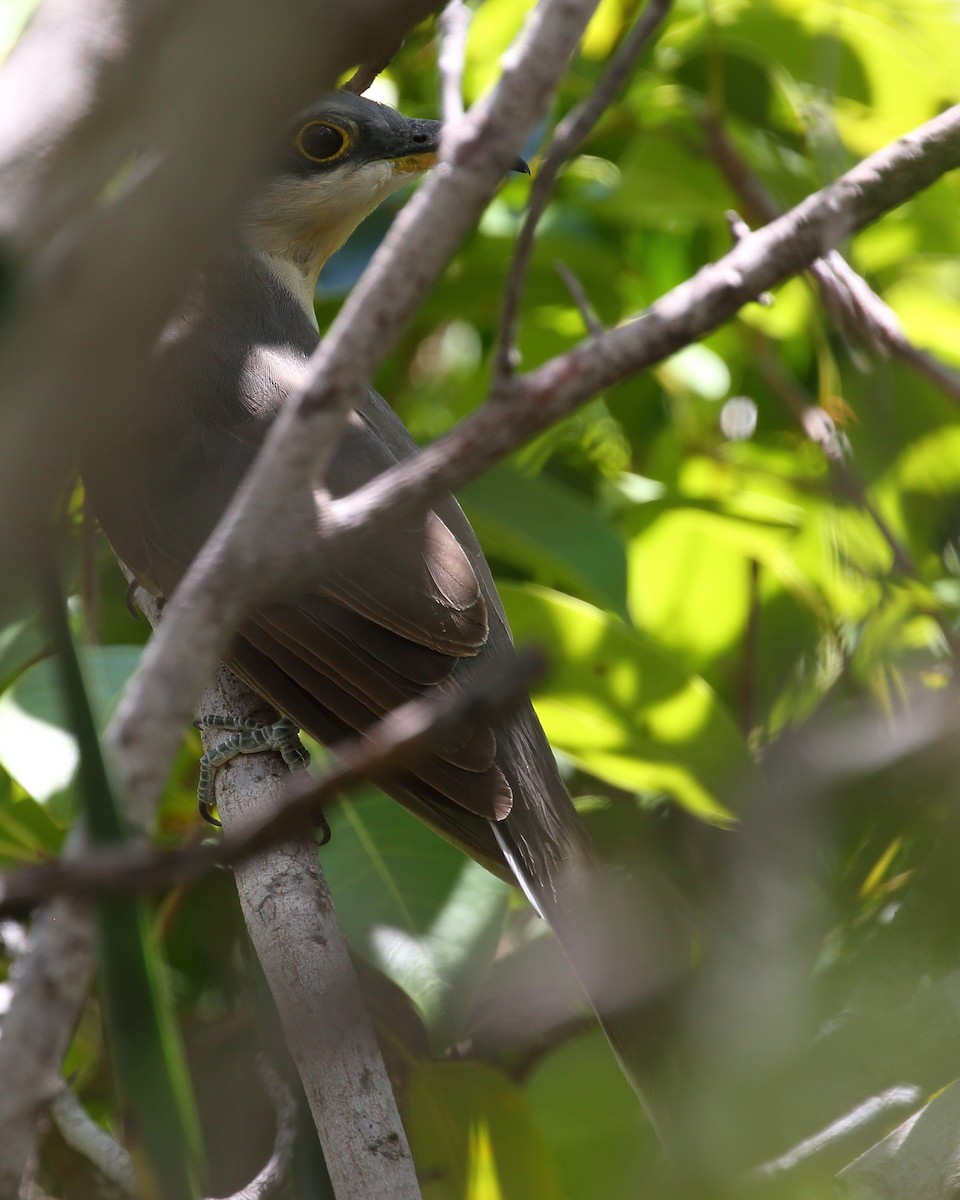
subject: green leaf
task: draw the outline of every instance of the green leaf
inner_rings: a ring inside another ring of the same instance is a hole
[[[666,792],[697,815],[712,820],[728,820],[755,768],[736,726],[706,682],[681,667],[650,640],[612,616],[582,602],[536,586],[511,584],[500,588],[517,643],[538,643],[551,655],[551,674],[535,695],[536,708],[551,742],[591,773],[623,789]]]
[[[538,576],[541,582],[565,583],[601,604],[626,616],[627,572],[625,545],[602,515],[571,490],[543,476],[526,476],[508,465],[498,466],[462,490],[459,496],[487,552]]]
[[[46,659],[25,670],[0,697],[0,763],[28,794],[42,802],[49,802],[71,784],[78,762],[78,752],[62,702],[60,682],[53,659]],[[137,646],[87,647],[81,651],[81,657],[99,727],[103,728],[125,685],[137,665],[142,648]]]
[[[0,631],[0,680],[4,680],[21,670],[27,663],[36,658],[42,653],[47,643],[47,639],[36,618],[25,618],[9,625]]]
[[[158,947],[152,933],[146,904],[140,896],[98,898],[95,909],[99,931],[101,982],[110,1029],[112,1061],[122,1101],[131,1113],[139,1152],[133,1156],[142,1191],[175,1200],[191,1200],[199,1194],[198,1181],[202,1171],[197,1114],[183,1049],[169,997]],[[104,757],[88,683],[71,631],[66,600],[55,564],[51,560],[41,574],[41,592],[55,653],[55,666],[62,693],[62,703],[80,751],[76,788],[84,814],[86,834],[94,845],[122,845],[126,837],[125,822],[108,762]]]
[[[523,1093],[498,1071],[474,1063],[432,1063],[415,1065],[409,1080],[404,1121],[425,1200],[561,1200],[557,1177],[538,1124]]]
[[[345,800],[329,815],[333,836],[322,852],[325,871],[347,936],[353,946],[396,982],[418,1005],[436,1046],[444,1048],[456,1039],[499,941],[510,892],[509,886],[466,857],[394,801],[370,789],[358,799]]]
[[[633,1200],[644,1193],[647,1182],[657,1169],[660,1152],[655,1135],[631,1088],[626,1082],[602,1033],[593,1032],[563,1044],[537,1065],[523,1086],[525,1093],[539,1121],[558,1172],[564,1200]],[[582,1102],[589,1095],[589,1105]]]

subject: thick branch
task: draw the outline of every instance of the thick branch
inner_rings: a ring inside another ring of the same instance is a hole
[[[276,1003],[288,1047],[295,1062],[313,1115],[337,1200],[364,1200],[377,1196],[419,1200],[420,1191],[389,1079],[323,874],[313,832],[303,832],[245,858],[234,868],[238,894],[249,934]],[[238,757],[217,779],[218,808],[227,839],[238,839],[261,822],[262,807],[282,804],[287,772],[277,755]],[[243,718],[262,702],[223,669],[202,702],[207,710]]]
[[[1,88],[5,126],[34,125],[36,117],[77,131],[62,144],[55,135],[39,143],[48,150],[8,207],[4,266],[16,282],[16,305],[8,305],[0,348],[0,370],[9,400],[0,411],[0,505],[15,512],[18,497],[29,493],[34,503],[0,528],[0,558],[9,568],[35,544],[67,472],[89,454],[115,453],[113,438],[144,415],[140,412],[151,347],[180,304],[194,272],[212,261],[284,121],[334,82],[343,68],[380,50],[435,7],[435,0],[278,0],[268,6],[253,0],[233,0],[229,7],[168,1],[134,8],[146,14],[138,21],[116,18],[119,33],[107,44],[67,25],[50,36],[80,42],[84,82],[72,97],[84,110],[73,122],[62,117],[57,90],[31,84],[37,69]],[[21,164],[13,138],[0,164],[0,192],[13,187]],[[146,153],[118,188],[117,175],[138,149]],[[130,43],[121,67],[110,57],[125,40]],[[57,330],[57,354],[50,354],[50,329]],[[243,129],[243,137],[224,137],[226,129]]]

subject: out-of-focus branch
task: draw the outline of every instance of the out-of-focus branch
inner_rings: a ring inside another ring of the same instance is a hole
[[[440,17],[440,45],[438,64],[441,80],[441,109],[444,123],[448,123],[463,117],[464,105],[462,92],[463,74],[468,34],[472,15],[464,0],[449,0]]]
[[[809,271],[817,283],[825,308],[842,332],[884,356],[892,356],[904,362],[930,381],[955,403],[960,404],[960,374],[911,342],[906,336],[895,313],[853,269],[837,250],[831,250],[809,266]],[[782,210],[749,166],[729,136],[722,122],[714,114],[706,113],[702,118],[709,152],[753,222],[769,223],[781,215]]]
[[[334,81],[339,71],[432,10],[431,0],[330,0],[321,9],[306,0],[280,0],[271,6],[240,0],[230,5],[229,36],[224,36],[222,7],[164,3],[142,6],[48,0],[42,23],[34,23],[0,75],[0,192],[10,200],[3,208],[5,310],[0,355],[6,400],[0,411],[0,497],[5,511],[18,515],[0,526],[0,560],[5,563],[8,601],[20,551],[33,549],[69,467],[96,443],[113,452],[105,434],[136,413],[153,341],[179,300],[193,272],[210,260],[274,134],[291,112]],[[27,949],[17,962],[0,1048],[0,1197],[16,1196],[35,1142],[37,1117],[49,1099],[91,976],[93,947],[88,913],[76,900],[57,899],[35,916]],[[155,153],[111,195],[105,190],[136,143],[151,146]],[[74,132],[82,129],[79,175],[70,179]],[[132,69],[118,66],[107,87],[114,52]],[[160,54],[155,34],[160,26],[167,34]],[[239,125],[243,138],[222,136]],[[56,355],[51,353],[50,330],[56,330]],[[99,202],[84,210],[82,200],[96,196]],[[96,148],[84,140],[99,130]],[[143,125],[125,118],[143,113]],[[25,183],[11,182],[22,169]]]
[[[286,838],[299,835],[310,829],[310,821],[345,790],[363,780],[385,780],[477,721],[495,719],[523,699],[544,668],[541,653],[528,648],[507,664],[476,681],[468,692],[457,695],[444,691],[410,701],[370,727],[362,737],[334,747],[335,763],[317,778],[297,775],[285,781],[275,804],[260,804],[255,817],[244,823],[243,831],[218,841],[192,842],[170,851],[142,842],[129,842],[116,847],[91,847],[79,854],[0,875],[0,915],[19,915],[54,895],[95,896],[110,892],[138,892],[196,878],[216,866],[233,866]],[[248,717],[250,708],[235,715]]]
[[[126,1196],[137,1197],[138,1188],[134,1166],[129,1152],[92,1119],[71,1089],[64,1084],[50,1106],[51,1116],[65,1142],[85,1158],[112,1184]],[[276,1133],[271,1157],[256,1177],[228,1200],[262,1200],[280,1186],[290,1167],[295,1136],[295,1105],[291,1092],[262,1057],[258,1062],[258,1073],[276,1113]]]
[[[647,5],[618,49],[603,76],[588,98],[569,113],[557,127],[537,169],[524,220],[515,246],[506,284],[494,363],[494,379],[501,382],[510,376],[514,368],[516,334],[521,296],[532,253],[537,226],[551,198],[559,171],[587,136],[627,82],[637,62],[669,12],[672,0],[648,0]]]
[[[378,76],[388,67],[402,47],[403,41],[402,37],[385,47],[380,53],[359,65],[353,75],[341,86],[343,90],[360,96],[369,89]]]
[[[38,1117],[59,1088],[59,1070],[90,983],[94,950],[92,926],[85,904],[63,896],[48,903],[32,922],[27,946],[15,962],[9,980],[12,987],[11,1003],[3,1018],[3,1035],[0,1039],[0,1076],[4,1080],[0,1093],[0,1197],[18,1197],[24,1171],[33,1151]]]
[[[37,540],[63,480],[79,458],[115,452],[114,437],[144,416],[142,409],[151,346],[181,301],[195,270],[212,262],[277,134],[291,114],[333,84],[343,68],[394,43],[411,24],[433,10],[437,0],[331,0],[320,7],[309,0],[278,0],[267,7],[254,0],[236,0],[229,7],[169,2],[117,8],[146,15],[141,19],[118,19],[122,66],[111,61],[114,42],[88,36],[81,5],[72,5],[76,21],[50,33],[59,42],[78,41],[84,83],[71,94],[82,111],[68,121],[48,98],[46,80],[30,89],[37,72],[13,70],[22,55],[11,56],[12,84],[0,83],[5,125],[63,122],[73,136],[39,141],[50,150],[31,166],[29,186],[17,190],[5,228],[6,324],[0,333],[0,370],[9,400],[0,411],[0,503],[21,518],[0,526],[0,559],[16,579],[15,565]],[[22,164],[18,144],[11,137],[8,157],[0,160],[0,195],[14,187]],[[50,354],[51,329],[57,330],[57,353]],[[26,493],[33,499],[26,509],[16,501]],[[223,135],[242,128],[242,138]]]
[[[51,1116],[65,1142],[85,1158],[112,1184],[128,1197],[137,1197],[138,1188],[134,1166],[130,1154],[91,1118],[71,1089],[64,1084],[50,1106]]]

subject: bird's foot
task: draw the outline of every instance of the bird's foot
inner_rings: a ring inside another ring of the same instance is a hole
[[[204,715],[196,720],[193,724],[229,731],[227,736],[201,756],[198,790],[199,809],[204,821],[219,826],[220,822],[214,815],[216,808],[214,781],[216,769],[240,754],[278,752],[291,770],[304,770],[309,762],[309,754],[300,741],[298,727],[285,716],[271,723],[251,718],[241,720],[217,715]],[[325,834],[323,842],[329,839],[329,830],[324,819]]]

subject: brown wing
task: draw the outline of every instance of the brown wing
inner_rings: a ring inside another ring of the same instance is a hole
[[[425,519],[387,522],[364,551],[298,601],[265,607],[240,631],[227,660],[258,694],[326,744],[363,730],[384,711],[430,687],[465,687],[479,670],[512,654],[509,632],[477,540],[453,498],[445,497]],[[220,275],[200,282],[187,316],[163,342],[149,404],[158,421],[148,438],[120,447],[85,471],[100,519],[120,556],[152,592],[169,595],[211,531],[252,462],[276,411],[301,377],[317,336],[295,304],[255,260],[240,254]],[[467,732],[389,790],[413,812],[503,875],[508,858],[528,880],[553,873],[549,863],[563,861],[579,841],[574,814],[533,713],[526,708]],[[404,425],[373,392],[353,415],[324,482],[338,495],[350,491],[415,451]],[[238,339],[232,331],[240,309],[257,337]]]

